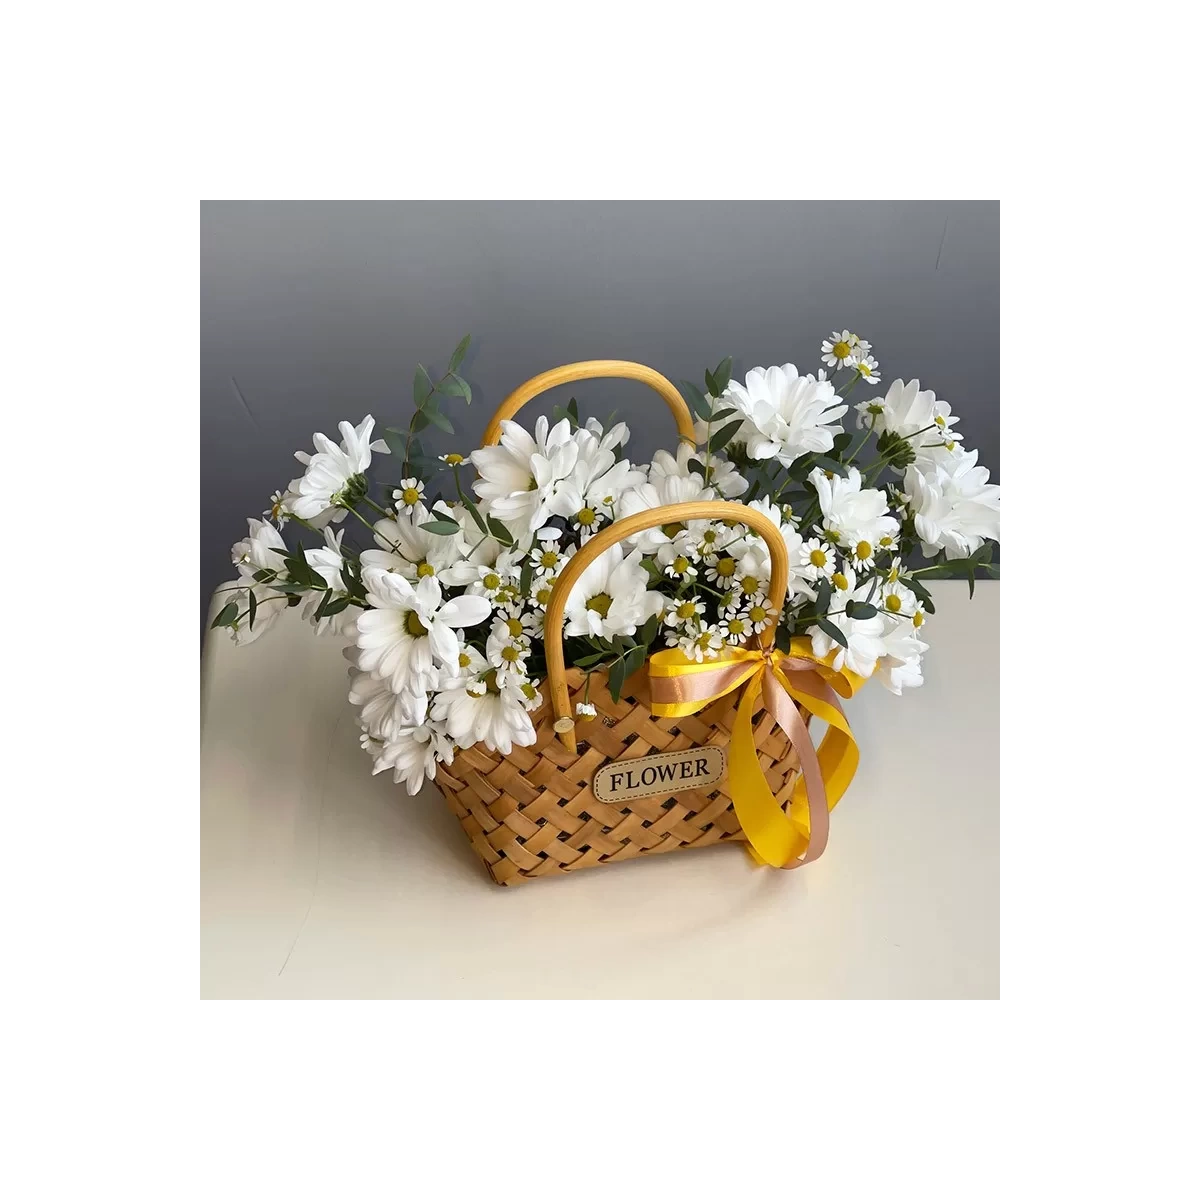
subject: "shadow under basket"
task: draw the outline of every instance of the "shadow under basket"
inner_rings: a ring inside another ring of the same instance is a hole
[[[695,715],[673,718],[655,716],[650,712],[646,668],[628,677],[622,699],[612,702],[605,673],[594,671],[589,696],[598,713],[593,720],[576,722],[577,753],[569,752],[554,732],[554,716],[549,700],[531,716],[538,740],[503,757],[480,744],[456,753],[453,763],[437,765],[436,781],[494,881],[505,886],[650,854],[746,839],[733,808],[727,776],[712,787],[605,802],[597,799],[592,784],[597,771],[610,763],[707,746],[727,747],[739,693],[722,698]],[[774,795],[788,795],[800,765],[787,737],[762,706],[761,698],[751,719],[760,763]],[[584,673],[572,668],[565,673],[572,708],[583,699]]]

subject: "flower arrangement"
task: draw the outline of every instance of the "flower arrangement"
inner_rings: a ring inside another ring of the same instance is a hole
[[[565,661],[588,675],[576,722],[596,718],[590,680],[602,677],[613,699],[657,650],[670,649],[699,664],[769,636],[785,648],[796,635],[810,638],[812,655],[833,669],[876,678],[895,694],[919,685],[932,601],[924,581],[998,576],[991,554],[999,533],[999,489],[962,443],[949,405],[914,379],[854,404],[853,429],[849,420],[852,392],[881,382],[871,343],[844,329],[823,341],[815,375],[791,365],[753,368],[738,382],[729,357],[704,374],[705,386],[679,384],[696,419],[696,437],[639,465],[627,460],[628,426],[581,418],[574,399],[528,428],[503,420],[498,443],[467,454],[428,454],[421,440],[431,429],[454,434],[448,404],[471,403],[471,388],[460,372],[470,337],[463,338],[438,381],[418,366],[410,424],[376,433],[374,417],[340,425],[341,442],[315,433],[313,453],[296,453],[304,469],[231,550],[238,577],[219,589],[222,602],[213,623],[244,645],[262,635],[286,607],[299,606],[317,633],[344,636],[363,748],[414,795],[440,764],[480,743],[503,756],[536,741],[532,714],[542,707],[546,657],[542,628],[554,584],[576,551],[612,522],[663,506],[692,501],[734,500],[764,515],[781,532],[788,556],[786,599],[778,612],[767,595],[772,562],[764,539],[738,520],[695,520],[649,528],[601,552],[583,571],[565,601]]]

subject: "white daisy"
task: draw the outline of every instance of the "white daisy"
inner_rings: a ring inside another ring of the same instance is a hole
[[[424,483],[415,478],[401,479],[400,488],[393,490],[393,497],[398,507],[411,514],[415,508],[424,498]]]
[[[924,554],[930,558],[944,548],[949,559],[967,558],[986,540],[999,540],[1000,486],[988,484],[989,470],[977,465],[978,451],[957,455],[950,470],[936,467],[924,473],[915,466],[909,467],[905,475],[904,490],[912,496],[916,532],[921,541]]]
[[[523,637],[514,637],[505,630],[497,631],[494,626],[487,643],[486,654],[489,664],[496,669],[497,681],[501,684],[506,684],[518,676],[522,682],[527,675],[527,661],[531,653],[531,647],[529,641]]]
[[[674,457],[667,450],[660,450],[655,453],[648,472],[648,482],[661,492],[667,477],[684,478],[693,477],[701,488],[711,487],[725,497],[736,497],[742,495],[749,487],[748,481],[739,473],[734,465],[719,456],[711,456],[708,464],[709,474],[707,485],[703,474],[692,470],[690,464],[694,459],[704,463],[705,455],[688,442],[681,442]]]
[[[595,718],[597,714],[595,705],[591,703],[577,702],[575,707],[575,711],[577,719],[583,721],[591,720]]]
[[[891,616],[911,618],[918,609],[919,603],[915,594],[899,580],[885,582],[878,591],[873,603],[882,611]]]
[[[463,455],[455,452],[439,455],[439,460],[452,467],[464,464],[467,461]]]
[[[892,621],[882,640],[882,652],[875,671],[883,686],[898,696],[905,687],[918,687],[923,683],[921,657],[928,645],[918,638],[911,624],[907,622]]]
[[[564,418],[551,429],[545,416],[538,418],[533,436],[514,421],[502,421],[500,444],[475,450],[470,458],[480,475],[473,487],[481,498],[490,501],[492,514],[517,536],[522,537],[544,525],[553,511],[552,506],[558,491],[575,467],[580,448],[573,439],[569,420]]]
[[[936,399],[936,394],[931,390],[921,391],[919,379],[908,381],[894,380],[882,400],[882,412],[878,415],[875,427],[877,432],[886,432],[897,437],[908,439],[917,465],[922,468],[943,463],[945,446],[961,438],[950,428],[958,422],[947,403]]]
[[[884,403],[879,397],[857,403],[854,407],[858,415],[856,419],[856,429],[873,429],[879,424],[884,412]]]
[[[250,581],[256,573],[266,570],[278,573],[284,571],[283,558],[288,552],[285,542],[276,528],[267,522],[252,518],[248,520],[249,536],[231,546],[231,561],[238,569],[239,575]]]
[[[346,598],[345,583],[342,577],[344,562],[341,545],[345,530],[339,530],[336,536],[328,526],[324,531],[325,546],[304,551],[305,562],[317,573],[336,599]],[[363,610],[356,605],[348,605],[339,612],[318,619],[316,615],[324,600],[324,592],[313,592],[307,596],[302,606],[302,615],[312,623],[318,636],[329,634],[337,636],[349,636],[353,634],[358,616]]]
[[[361,709],[360,725],[375,740],[385,742],[403,727],[423,724],[427,714],[427,695],[423,692],[418,694],[393,692],[386,680],[364,671],[352,670],[349,697],[350,703]]]
[[[864,540],[874,545],[885,535],[896,536],[899,532],[899,522],[888,511],[887,495],[880,489],[862,489],[862,477],[857,467],[849,467],[845,477],[838,475],[830,476],[819,468],[814,468],[807,477],[815,487],[827,535],[840,545],[852,545]]]
[[[697,554],[696,544],[689,531],[685,530],[659,548],[655,557],[667,577],[686,581],[695,579],[697,574],[696,558]]]
[[[444,722],[447,732],[458,746],[465,748],[481,742],[495,753],[511,755],[513,746],[531,746],[536,740],[537,736],[525,704],[526,696],[521,688],[501,685],[496,680],[494,671],[484,677],[481,693],[474,687],[438,691],[430,709],[435,720]]]
[[[290,488],[285,492],[276,491],[271,494],[269,508],[262,513],[263,517],[274,522],[280,530],[291,516],[290,505],[295,496]]]
[[[767,498],[751,501],[749,507],[764,514],[779,528],[788,551],[788,596],[812,599],[815,595],[808,583],[809,576],[805,573],[804,539],[788,519],[784,509],[777,506]],[[763,591],[770,574],[770,558],[764,541],[756,539],[753,544],[763,558],[763,565],[756,574],[763,582]],[[743,586],[743,591],[749,590]]]
[[[860,572],[868,570],[874,565],[874,559],[877,548],[871,541],[861,539],[846,548],[846,553],[852,560],[855,570]]]
[[[394,782],[405,784],[409,795],[416,795],[427,780],[435,778],[437,762],[452,762],[454,754],[453,744],[446,734],[429,722],[419,726],[399,729],[377,750],[372,774],[377,774],[385,770],[394,769]]]
[[[450,569],[461,563],[459,544],[454,536],[435,533],[420,527],[440,517],[453,519],[453,513],[441,502],[436,502],[432,513],[418,500],[409,513],[379,520],[374,526],[376,543],[385,549],[364,551],[360,557],[363,571],[372,568],[396,572],[411,582],[430,577],[449,587],[455,585]]]
[[[647,590],[647,574],[641,563],[642,554],[635,549],[624,557],[619,545],[610,548],[590,563],[573,587],[566,603],[566,636],[591,636],[605,638],[633,635],[652,615],[661,612],[665,600],[661,593]]]
[[[735,615],[730,615],[718,623],[718,630],[723,641],[728,645],[736,646],[744,643],[749,637],[753,631],[750,623],[746,617]]]
[[[730,555],[722,553],[711,566],[706,569],[705,576],[706,580],[714,584],[721,589],[728,590],[735,587],[735,578],[738,568],[738,561]]]
[[[357,501],[366,491],[365,473],[371,464],[372,453],[390,453],[383,441],[370,441],[375,421],[369,414],[356,428],[343,420],[339,425],[343,443],[339,447],[323,434],[315,433],[313,439],[316,455],[299,451],[294,455],[306,468],[304,475],[288,488],[297,494],[291,503],[291,511],[297,516],[314,523],[319,520],[343,520],[346,508]]]
[[[740,432],[745,432],[746,453],[754,460],[775,459],[788,467],[797,457],[810,452],[828,453],[832,448],[834,437],[843,430],[838,422],[848,407],[839,402],[832,383],[819,381],[810,375],[800,376],[796,367],[789,363],[781,367],[755,368],[749,372],[744,385],[734,381],[730,382],[728,400],[746,420]]]
[[[460,648],[455,629],[480,624],[490,613],[491,607],[483,597],[466,595],[444,602],[439,584],[431,577],[421,578],[415,587],[403,576],[371,567],[363,571],[363,581],[371,608],[357,618],[358,667],[362,670],[373,672],[388,680],[393,691],[415,693],[432,691],[438,684],[438,665],[456,673]]]
[[[615,450],[628,441],[629,431],[626,425],[619,423],[606,433],[595,419],[589,419],[588,425],[576,431],[573,437],[579,453],[571,474],[557,487],[551,510],[561,517],[572,517],[584,510],[602,513],[611,519],[621,495],[631,487],[646,482],[646,473],[623,459],[617,460]]]

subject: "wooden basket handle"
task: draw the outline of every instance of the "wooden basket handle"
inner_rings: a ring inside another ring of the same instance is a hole
[[[523,383],[506,398],[495,413],[483,436],[482,446],[491,446],[499,441],[502,421],[511,419],[529,401],[546,391],[563,384],[594,378],[619,378],[635,380],[647,384],[661,396],[673,415],[681,439],[695,444],[695,430],[688,407],[678,390],[663,375],[644,365],[624,360],[591,360],[564,365],[542,373]]]
[[[706,519],[735,521],[747,525],[766,540],[770,552],[771,572],[768,597],[777,614],[782,614],[789,574],[789,553],[781,531],[766,514],[740,503],[713,500],[688,502],[657,507],[615,522],[593,537],[575,553],[553,586],[545,613],[544,638],[548,681],[556,731],[565,747],[574,754],[576,748],[573,717],[566,680],[562,632],[566,604],[573,587],[588,565],[606,550],[623,540],[655,526]],[[771,645],[775,625],[771,625],[759,636],[761,645]]]

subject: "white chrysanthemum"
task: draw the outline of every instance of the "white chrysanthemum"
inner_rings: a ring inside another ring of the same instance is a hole
[[[358,667],[384,677],[395,692],[431,692],[438,684],[438,665],[456,672],[460,645],[455,629],[480,624],[491,613],[491,607],[483,597],[463,596],[443,602],[440,585],[431,577],[422,578],[415,587],[401,575],[373,568],[363,571],[363,581],[371,608],[357,618]]]
[[[835,329],[828,338],[823,341],[821,346],[822,362],[835,370],[851,365],[856,354],[864,354],[871,349],[871,343],[865,341],[847,329],[843,329],[840,333]]]
[[[961,435],[952,431],[959,418],[952,416],[950,405],[937,399],[934,390],[920,390],[919,378],[907,382],[895,379],[881,401],[867,402],[867,412],[874,416],[872,405],[878,405],[881,410],[876,416],[874,429],[878,433],[884,431],[910,440],[917,465],[923,469],[934,464],[944,465],[946,446],[960,440]],[[864,408],[859,405],[860,415]]]
[[[788,466],[798,457],[809,452],[828,453],[832,448],[834,437],[843,430],[838,422],[848,407],[840,403],[831,382],[817,380],[810,375],[800,376],[796,367],[789,363],[781,367],[755,368],[749,372],[744,385],[731,381],[727,399],[746,419],[738,438],[744,433],[747,452],[752,459],[774,459]]]
[[[342,438],[341,446],[335,445],[325,434],[315,433],[313,439],[316,455],[299,451],[294,455],[306,468],[304,475],[289,487],[297,493],[291,503],[291,511],[297,516],[314,523],[320,520],[342,520],[345,515],[343,504],[347,499],[349,484],[368,470],[373,453],[390,453],[383,441],[371,442],[374,420],[369,414],[356,428],[345,421],[338,423]]]
[[[920,608],[920,604],[914,592],[897,578],[883,584],[873,602],[882,611],[893,617],[911,618]]]
[[[531,646],[522,617],[497,617],[493,621],[486,645],[486,657],[490,665],[497,670],[499,683],[508,682],[511,675],[524,676],[528,673],[526,664],[531,652]]]
[[[401,480],[400,487],[393,491],[393,497],[398,507],[411,514],[415,508],[424,498],[424,483],[414,477]]]
[[[551,429],[545,416],[538,418],[533,436],[514,421],[502,421],[500,444],[475,450],[470,457],[480,476],[474,485],[476,493],[491,504],[491,513],[519,538],[543,526],[551,514],[553,502],[559,489],[574,469],[580,449],[572,437],[570,422],[564,418]]]
[[[249,536],[234,544],[231,549],[231,560],[238,568],[239,575],[248,580],[259,570],[284,571],[283,556],[288,553],[286,545],[280,533],[268,522],[250,518],[248,522]]]
[[[657,477],[658,483],[648,482],[633,486],[621,496],[617,509],[617,519],[623,519],[657,507],[700,500],[710,500],[718,498],[714,488],[705,486],[699,474],[675,475],[665,473]],[[656,526],[631,536],[628,540],[645,555],[652,555],[678,532],[680,527],[668,531]]]
[[[590,563],[573,587],[566,603],[566,636],[590,636],[606,638],[631,635],[653,615],[661,612],[664,601],[663,594],[647,590],[647,574],[641,563],[641,553],[635,549],[624,557],[618,544],[610,548]]]
[[[899,531],[899,521],[889,513],[886,493],[878,489],[862,489],[862,476],[856,467],[849,467],[845,477],[836,474],[830,477],[821,468],[813,468],[808,477],[816,490],[825,528],[841,546],[853,546],[863,539],[875,546],[883,536],[895,537]]]
[[[534,744],[537,735],[525,705],[525,696],[519,687],[498,685],[493,678],[484,684],[481,695],[472,687],[439,691],[433,700],[432,713],[435,720],[444,722],[448,733],[460,747],[466,748],[481,741],[490,749],[503,755],[511,754],[514,745],[527,746]]]
[[[454,754],[453,742],[433,724],[426,723],[418,727],[400,729],[377,750],[372,774],[377,774],[388,769],[394,769],[394,782],[405,784],[409,795],[416,795],[427,780],[435,778],[437,762],[452,762]]]
[[[813,651],[817,657],[823,659],[831,653],[836,653],[832,663],[836,671],[845,667],[865,677],[871,675],[877,661],[885,652],[884,638],[890,621],[878,612],[866,620],[851,618],[845,611],[847,603],[854,601],[866,603],[872,586],[869,580],[859,587],[853,569],[847,566],[833,576],[835,588],[829,612],[825,619],[841,631],[848,644],[845,649],[816,624],[805,630],[812,640]]]
[[[390,687],[388,681],[363,671],[353,670],[351,674],[350,703],[361,709],[360,723],[373,740],[385,742],[403,728],[422,724],[426,718],[428,706],[426,693],[394,693]]]
[[[450,569],[462,563],[456,536],[433,533],[420,527],[441,517],[453,519],[453,515],[443,503],[436,502],[432,513],[418,500],[410,513],[398,515],[397,519],[384,518],[374,524],[376,543],[384,549],[363,551],[360,561],[363,571],[372,568],[396,572],[411,582],[430,576],[446,586],[455,586],[454,579],[450,578]]]
[[[342,577],[344,562],[341,545],[344,532],[340,530],[336,535],[328,527],[324,531],[325,546],[303,551],[307,563],[321,578],[336,600],[346,598],[345,582]],[[353,634],[358,616],[362,610],[356,605],[349,605],[331,616],[324,616],[318,619],[316,615],[324,599],[324,593],[312,592],[305,598],[301,614],[312,623],[318,636],[329,634],[337,636],[349,636]]]
[[[628,442],[629,432],[627,426],[620,422],[605,434],[598,422],[590,419],[587,427],[577,430],[574,435],[579,454],[570,475],[558,486],[551,508],[553,512],[565,518],[575,518],[584,510],[603,513],[611,518],[622,494],[631,487],[646,482],[645,471],[617,458],[614,450]]]
[[[661,491],[664,480],[669,477],[685,478],[694,475],[701,488],[706,486],[703,474],[692,470],[689,464],[694,460],[704,462],[705,454],[687,442],[681,442],[674,457],[667,450],[660,450],[655,453],[648,472],[648,482]],[[725,497],[736,497],[742,495],[749,487],[748,481],[739,473],[734,465],[719,456],[712,456],[708,464],[709,470],[708,485]]]
[[[988,469],[977,466],[978,450],[955,456],[951,471],[938,467],[924,473],[915,466],[908,467],[905,477],[905,490],[912,498],[915,528],[926,556],[931,557],[944,548],[949,559],[967,558],[986,540],[999,540],[1000,486],[988,484]]]
[[[888,690],[899,696],[905,687],[918,687],[923,683],[921,656],[929,646],[918,638],[910,622],[893,620],[883,639],[883,652],[878,661],[876,675]]]

